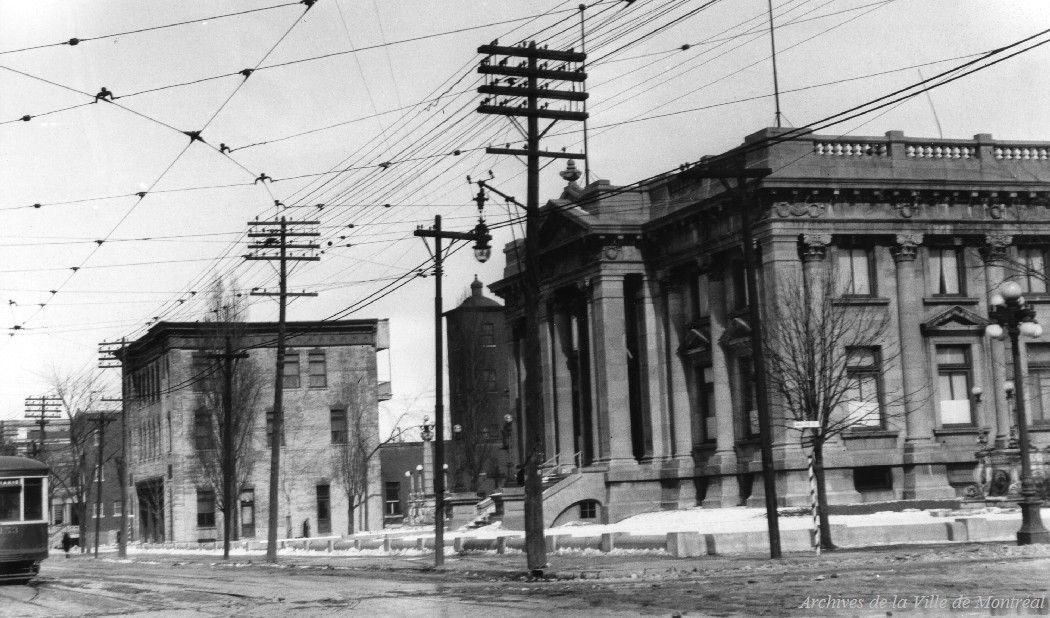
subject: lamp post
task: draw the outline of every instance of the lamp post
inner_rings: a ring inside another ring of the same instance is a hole
[[[1026,304],[1021,287],[1016,282],[1008,281],[991,298],[989,316],[992,323],[986,327],[986,335],[1002,341],[1006,336],[1010,338],[1014,377],[1016,425],[1019,433],[1021,468],[1021,499],[1019,503],[1022,514],[1022,525],[1017,534],[1018,545],[1050,543],[1050,532],[1043,525],[1040,512],[1041,500],[1037,498],[1032,476],[1029,449],[1028,426],[1025,410],[1024,388],[1020,362],[1019,337],[1022,333],[1031,338],[1038,338],[1042,333],[1042,327],[1037,323],[1034,308]]]
[[[479,221],[470,233],[442,231],[440,215],[436,216],[433,230],[416,229],[414,236],[434,239],[435,317],[435,420],[434,427],[435,441],[434,460],[435,470],[442,469],[445,463],[444,449],[443,368],[442,291],[443,257],[441,245],[442,239],[474,241],[474,256],[480,264],[486,262],[491,255],[491,248],[489,244],[491,237],[480,213],[486,200],[483,189],[479,189],[476,199],[479,211]],[[444,501],[445,485],[443,475],[435,474],[434,483],[435,507],[435,566],[444,565]]]

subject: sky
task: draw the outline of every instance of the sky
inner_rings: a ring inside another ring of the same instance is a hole
[[[155,320],[193,321],[206,317],[208,288],[217,277],[242,290],[276,287],[272,264],[243,261],[248,221],[279,216],[320,221],[322,260],[295,265],[289,289],[319,292],[290,304],[289,319],[387,318],[391,325],[391,348],[380,371],[392,379],[394,398],[382,405],[384,422],[416,423],[434,406],[433,286],[428,249],[411,232],[441,216],[445,229],[467,231],[478,221],[468,174],[525,201],[524,165],[514,157],[484,154],[486,145],[520,145],[522,138],[508,119],[477,114],[479,46],[497,39],[504,45],[532,39],[556,49],[581,48],[579,1],[319,0],[312,6],[278,0],[209,2],[188,0],[114,1],[0,0],[0,376],[0,418],[22,418],[25,398],[49,394],[49,375],[91,370],[97,363],[99,342],[139,338]],[[598,0],[586,4],[590,177],[628,184],[736,146],[744,136],[775,123],[767,0]],[[773,0],[780,104],[785,126],[805,126],[1050,28],[1050,6],[1036,0]],[[899,129],[909,136],[963,138],[986,132],[1000,139],[1050,141],[1050,81],[1042,78],[1050,61],[1050,45],[1042,45],[902,103],[822,130],[829,135],[879,135]],[[475,275],[487,285],[503,277],[502,246],[522,233],[516,209],[494,198],[483,213],[495,236],[492,260],[479,265],[468,247],[456,244],[446,262],[445,311],[463,300]],[[544,149],[583,152],[581,123],[558,122],[540,144]],[[559,197],[564,161],[556,159],[541,172],[541,200]],[[251,320],[276,320],[276,301],[252,296]],[[114,101],[92,102],[104,87]],[[115,369],[106,377],[117,396]]]

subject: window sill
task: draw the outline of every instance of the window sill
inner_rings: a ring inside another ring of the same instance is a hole
[[[958,426],[947,426],[939,428],[935,428],[933,431],[934,435],[975,435],[979,433],[980,428],[976,426],[964,425]]]
[[[944,296],[923,297],[923,303],[926,305],[977,305],[979,302],[979,298],[962,295],[954,296]]]
[[[889,304],[890,299],[888,298],[869,296],[843,296],[832,300],[832,305],[849,306],[884,306]]]
[[[841,434],[844,440],[857,439],[892,438],[897,438],[900,432],[896,430],[874,429],[852,429]]]

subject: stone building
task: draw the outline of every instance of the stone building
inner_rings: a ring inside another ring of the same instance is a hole
[[[835,503],[959,496],[972,481],[979,430],[985,426],[998,444],[1009,440],[1012,413],[1002,385],[1013,372],[1003,343],[985,338],[989,293],[1008,277],[1019,280],[1040,317],[1050,315],[1045,268],[1050,232],[1050,143],[998,141],[983,133],[970,140],[911,138],[893,130],[882,137],[837,137],[808,134],[778,141],[784,130],[766,129],[747,137],[735,151],[751,167],[771,168],[772,174],[756,183],[753,221],[760,307],[767,316],[783,283],[800,274],[809,282],[832,269],[850,274],[851,286],[836,303],[884,317],[891,327],[883,348],[900,351],[896,363],[880,366],[877,348],[864,368],[880,395],[873,421],[843,434],[825,448],[829,497]],[[603,180],[582,188],[571,181],[559,198],[546,204],[540,228],[541,332],[546,458],[577,463],[572,474],[545,490],[546,523],[581,517],[617,520],[643,511],[694,506],[762,505],[764,500],[751,379],[750,328],[738,209],[720,180],[697,178],[687,169],[619,190]],[[809,504],[806,462],[797,431],[774,419],[773,441],[779,504]],[[512,350],[512,401],[521,401],[523,323],[519,251],[512,242],[506,249],[505,277],[490,288],[506,301]],[[1045,337],[1024,343],[1033,441],[1040,447],[1050,440],[1047,381],[1050,376],[1050,345]],[[902,398],[883,401],[881,392],[905,392]]]
[[[339,462],[346,447],[361,443],[378,445],[378,401],[389,396],[389,384],[377,383],[377,352],[389,348],[388,321],[371,319],[322,322],[289,322],[283,379],[284,443],[282,448],[278,538],[343,534],[350,529],[345,467]],[[221,539],[223,525],[214,483],[210,483],[198,449],[207,449],[209,413],[201,390],[210,352],[215,352],[215,324],[160,322],[126,348],[123,365],[128,394],[130,513],[133,517],[131,541],[193,542]],[[276,323],[240,323],[237,348],[248,351],[250,366],[260,374],[260,388],[249,428],[249,472],[238,490],[236,532],[238,538],[266,538],[268,523],[270,441],[272,429],[273,375],[276,358]],[[355,510],[355,530],[381,527],[383,510],[378,456],[368,462],[366,505]]]

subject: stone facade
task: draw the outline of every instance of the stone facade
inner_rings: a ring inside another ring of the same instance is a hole
[[[883,317],[891,325],[882,348],[896,351],[896,362],[877,368],[880,389],[905,395],[880,404],[878,423],[844,433],[824,449],[831,502],[955,498],[972,482],[979,429],[987,426],[1000,444],[1009,438],[1012,412],[1002,387],[1011,370],[1004,344],[984,337],[990,292],[1006,278],[1018,279],[1040,316],[1050,314],[1045,267],[1050,242],[1050,143],[1002,142],[982,133],[971,140],[915,139],[893,131],[882,137],[835,137],[810,134],[779,140],[784,130],[768,129],[749,136],[736,151],[748,166],[773,170],[755,188],[753,218],[760,309],[767,316],[786,282],[800,276],[807,286],[834,264],[854,269],[864,285],[835,301],[853,310]],[[542,209],[539,237],[543,308],[540,317],[547,459],[576,463],[576,472],[545,491],[545,516],[549,524],[590,501],[599,503],[602,517],[613,522],[639,512],[681,507],[763,505],[760,456],[750,378],[750,330],[738,207],[719,180],[697,178],[687,169],[619,190],[602,180],[582,189],[573,183]],[[783,417],[772,419],[779,504],[809,504],[806,455]],[[1039,446],[1050,441],[1050,344],[1045,336],[1024,343],[1033,441]],[[520,246],[507,245],[505,277],[490,288],[505,299],[513,351],[523,337]],[[510,358],[512,401],[521,401],[522,358]]]
[[[289,322],[283,403],[285,443],[281,450],[282,474],[278,538],[347,533],[349,526],[347,500],[338,461],[342,444],[351,442],[355,428],[378,443],[378,402],[383,396],[377,382],[376,353],[389,347],[388,321],[375,319],[322,322]],[[223,522],[217,503],[212,514],[207,482],[195,447],[197,414],[202,405],[198,362],[214,343],[205,323],[160,323],[126,348],[123,366],[128,396],[131,541],[180,542],[221,539]],[[266,538],[270,455],[267,412],[272,412],[276,323],[243,324],[238,347],[248,351],[253,368],[260,373],[261,388],[250,434],[253,464],[238,498],[238,538]],[[368,503],[355,512],[355,531],[382,527],[382,498],[378,456],[370,460]]]

